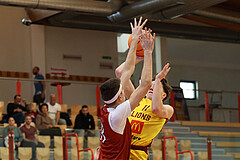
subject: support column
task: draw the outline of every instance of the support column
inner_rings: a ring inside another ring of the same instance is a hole
[[[45,49],[45,29],[44,25],[32,25],[30,26],[31,44],[31,49],[32,61],[31,72],[34,66],[38,66],[40,68],[40,72],[46,79],[45,75],[46,71]],[[33,87],[33,83],[30,83],[31,87]],[[35,88],[31,89],[34,90],[34,89]],[[45,97],[47,97],[46,95]],[[47,87],[46,88],[47,90]],[[33,94],[33,91],[32,92]]]
[[[205,92],[205,111],[206,121],[209,122],[210,121],[209,108],[209,103],[208,94],[209,93]]]
[[[155,55],[156,63],[156,73],[159,73],[162,69],[162,68],[167,62],[167,39],[164,37],[156,36],[155,41],[155,53],[156,57]]]

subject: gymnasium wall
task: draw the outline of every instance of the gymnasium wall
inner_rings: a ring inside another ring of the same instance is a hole
[[[31,72],[31,47],[30,28],[25,26],[21,23],[22,18],[26,16],[24,8],[16,8],[12,7],[0,6],[0,64],[0,71],[23,72]],[[16,81],[2,80],[0,82],[0,101],[4,100],[6,105],[7,101],[12,101],[14,96],[16,93]],[[29,85],[29,83],[23,82],[22,85],[22,91],[23,97],[32,100],[32,85]]]
[[[51,67],[60,67],[68,69],[68,73],[72,75],[107,77],[114,77],[114,70],[118,64],[117,43],[117,33],[109,32],[53,27],[44,26],[43,32],[39,32],[44,40],[43,50],[45,53],[45,62],[40,64],[45,64],[44,72],[49,73]],[[167,38],[167,44],[168,60],[171,64],[172,68],[168,78],[172,86],[179,86],[180,80],[197,80],[200,89],[217,90],[240,91],[240,81],[240,52],[240,44],[234,44],[211,42],[187,40]],[[31,74],[33,63],[33,52],[36,53],[32,47],[33,40],[35,45],[37,36],[31,36],[35,30],[21,24],[21,19],[26,16],[23,8],[8,7],[0,6],[0,60],[0,70],[6,71],[27,72]],[[81,104],[96,105],[96,94],[95,96],[96,83],[83,83],[79,84],[73,84],[63,88],[63,103],[69,104]],[[16,86],[14,81],[1,80],[0,87],[0,100],[7,102],[12,100],[16,90]],[[223,107],[237,108],[237,94],[227,94],[223,96]],[[23,97],[31,101],[33,92],[33,83],[22,82],[22,93]],[[204,104],[204,95],[200,93],[198,101],[187,101],[188,105],[197,106]],[[47,102],[49,99],[49,95],[58,91],[47,82]],[[81,61],[72,59],[63,59],[63,54],[68,55],[81,56]],[[99,62],[113,65],[112,69],[100,69]],[[113,59],[102,59],[103,56],[109,56]]]
[[[240,45],[238,44],[221,43],[206,41],[187,40],[179,39],[167,38],[167,46],[168,60],[171,64],[172,68],[168,78],[172,86],[179,86],[180,80],[194,80],[198,82],[199,89],[208,90],[217,90],[236,91],[240,91]],[[222,96],[222,103],[223,107],[237,108],[237,94],[224,93]],[[198,106],[204,104],[204,92],[200,92],[198,100],[188,100],[187,104],[191,106]],[[213,100],[218,101],[218,96],[216,93]],[[210,94],[209,99],[210,101]]]
[[[117,46],[117,33],[100,31],[86,30],[75,29],[55,27],[45,27],[45,35],[46,57],[46,72],[50,73],[50,67],[62,68],[66,68],[69,75],[94,76],[95,77],[114,77],[114,70],[117,66],[118,55],[116,50]],[[63,87],[63,103],[69,104],[81,104],[96,105],[96,83],[88,82],[89,83],[73,84],[69,86]],[[75,59],[64,59],[62,55],[74,56],[81,57],[81,60]],[[48,82],[48,93],[56,93],[57,91],[56,87],[51,87]],[[102,68],[100,67],[100,63],[112,65],[112,69]],[[111,59],[102,59],[103,56],[111,57]]]

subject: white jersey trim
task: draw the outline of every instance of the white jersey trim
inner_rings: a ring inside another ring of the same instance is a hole
[[[127,119],[127,118],[131,116],[131,108],[129,100],[126,101],[119,105],[115,108],[107,108],[108,112],[110,112],[108,117],[108,121],[110,126],[113,131],[119,134],[123,135],[123,134],[125,127]]]

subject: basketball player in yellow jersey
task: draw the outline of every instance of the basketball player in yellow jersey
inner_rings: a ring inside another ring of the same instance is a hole
[[[161,130],[164,124],[170,119],[174,112],[173,108],[169,105],[164,105],[163,102],[169,95],[171,88],[168,84],[165,78],[170,69],[169,64],[166,64],[161,72],[157,74],[154,81],[152,81],[152,86],[149,90],[146,97],[139,103],[139,106],[134,109],[131,113],[131,117],[129,117],[129,121],[131,125],[132,129],[132,137],[130,157],[131,160],[144,160],[148,159],[147,148],[150,147],[153,138],[156,137]],[[134,90],[133,84],[129,80],[128,90],[125,89],[125,95],[129,98]],[[116,75],[117,77],[121,76],[121,72],[123,64],[119,66],[116,70]]]

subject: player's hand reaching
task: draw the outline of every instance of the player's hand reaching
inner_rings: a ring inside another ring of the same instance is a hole
[[[164,67],[161,72],[156,75],[156,79],[160,80],[160,81],[164,78],[165,78],[168,73],[169,72],[171,68],[169,63],[167,63]]]
[[[141,25],[142,19],[142,17],[140,17],[138,24],[136,18],[134,18],[134,26],[131,21],[130,23],[131,28],[132,30],[132,41],[133,39],[138,40],[138,39],[141,35],[142,29],[146,23],[147,22],[147,18]]]
[[[149,27],[148,31],[146,26],[144,31],[141,31],[141,37],[139,38],[141,43],[142,49],[143,47],[144,52],[150,51],[152,53],[154,46],[155,36],[155,32],[152,37],[151,33],[152,31]]]

